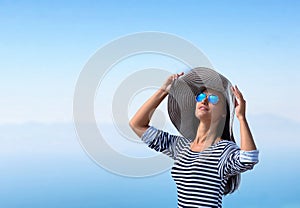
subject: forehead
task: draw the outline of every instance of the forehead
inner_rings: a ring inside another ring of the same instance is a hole
[[[205,88],[200,91],[201,92],[205,92],[206,93],[218,95],[222,95],[223,94],[218,91],[208,88]]]

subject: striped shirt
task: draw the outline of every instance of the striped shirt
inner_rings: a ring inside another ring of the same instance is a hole
[[[212,145],[203,151],[199,152],[192,151],[190,147],[191,140],[180,136],[171,135],[168,133],[150,126],[141,137],[144,142],[151,148],[157,151],[165,154],[174,159],[174,164],[172,168],[171,173],[177,187],[178,207],[182,208],[187,207],[197,207],[222,208],[222,198],[227,181],[229,177],[253,168],[253,167],[258,161],[258,150],[247,151],[243,151],[233,142],[225,140],[222,140],[217,143]]]

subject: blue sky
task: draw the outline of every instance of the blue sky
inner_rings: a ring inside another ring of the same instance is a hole
[[[298,120],[300,113],[297,107],[297,101],[287,103],[282,99],[278,99],[276,95],[288,92],[295,95],[299,89],[298,81],[299,75],[298,65],[299,45],[298,9],[299,3],[292,1],[242,1],[222,1],[217,4],[200,1],[177,2],[173,1],[152,1],[148,2],[130,1],[118,2],[78,1],[74,2],[46,1],[41,2],[29,1],[0,1],[1,18],[0,22],[2,30],[1,35],[1,49],[0,54],[2,58],[0,65],[3,76],[1,76],[2,93],[6,99],[1,102],[1,123],[34,121],[51,122],[71,121],[71,103],[76,80],[85,63],[100,47],[117,38],[132,33],[146,31],[160,31],[174,34],[189,40],[204,52],[212,62],[216,69],[228,76],[233,83],[239,84],[249,100],[249,113],[271,113]],[[271,105],[266,105],[259,101],[267,95],[274,101]],[[287,106],[284,110],[278,110],[278,106]]]
[[[299,167],[294,167],[300,157],[296,153],[300,143],[297,139],[299,134],[300,113],[298,93],[300,89],[299,81],[300,75],[299,65],[300,45],[300,3],[296,1],[221,1],[217,2],[207,1],[78,1],[0,1],[0,71],[0,91],[2,98],[0,102],[1,156],[1,165],[2,203],[7,207],[18,207],[24,205],[31,207],[38,207],[45,202],[50,207],[68,205],[74,207],[90,203],[89,207],[105,206],[109,207],[124,206],[139,207],[134,200],[141,204],[147,203],[149,208],[155,205],[137,190],[146,191],[166,202],[165,208],[175,206],[176,190],[168,172],[155,176],[142,179],[126,178],[112,174],[93,163],[80,146],[73,125],[72,104],[76,82],[82,69],[92,55],[103,46],[112,41],[129,34],[147,31],[165,32],[179,36],[193,43],[207,56],[217,70],[226,76],[244,92],[250,123],[258,145],[261,151],[261,162],[254,172],[245,173],[244,181],[240,191],[224,201],[226,206],[242,205],[243,201],[250,199],[249,207],[258,207],[256,201],[263,202],[262,207],[268,207],[271,202],[276,203],[273,207],[289,208],[299,207],[300,202],[295,195],[300,190],[292,184],[298,183],[296,176],[299,172]],[[99,128],[106,128],[107,135],[118,135],[113,125],[108,129],[105,125],[111,125],[110,107],[100,95],[105,95],[109,102],[117,86],[116,81],[122,80],[132,73],[143,67],[161,67],[173,73],[179,71],[182,65],[164,57],[147,55],[141,58],[137,57],[129,58],[113,68],[97,91],[95,112],[98,117]],[[129,154],[140,154],[146,147],[136,150],[130,150],[132,144],[127,144],[118,149],[118,144],[124,138],[116,136],[110,144],[119,150]],[[134,111],[152,91],[141,93],[133,102],[134,106],[129,106],[129,117]],[[113,199],[114,194],[120,199],[120,205]],[[257,192],[247,199],[249,191]],[[284,190],[278,198],[276,190]],[[129,189],[134,195],[125,194]],[[257,188],[258,182],[264,186]],[[283,169],[278,165],[284,163]]]

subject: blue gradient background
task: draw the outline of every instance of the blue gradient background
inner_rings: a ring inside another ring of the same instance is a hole
[[[300,18],[300,3],[296,1],[185,1],[156,1],[147,2],[135,1],[40,1],[0,1],[0,68],[1,72],[0,81],[0,171],[0,207],[176,207],[176,188],[169,171],[155,176],[142,178],[131,178],[115,175],[101,168],[90,159],[81,147],[76,135],[72,119],[72,102],[75,85],[80,72],[91,55],[98,49],[110,41],[127,34],[145,31],[158,31],[172,33],[191,41],[207,55],[218,71],[226,75],[235,84],[239,85],[247,101],[248,118],[260,152],[260,162],[254,170],[243,174],[241,187],[237,192],[224,198],[224,207],[259,207],[300,208],[300,200],[298,196],[300,192],[299,142],[300,124],[299,92]],[[119,73],[120,79],[127,74],[126,70]]]

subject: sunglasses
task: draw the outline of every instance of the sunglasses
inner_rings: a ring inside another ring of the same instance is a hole
[[[219,97],[218,96],[213,94],[207,95],[207,94],[202,92],[202,93],[197,94],[195,99],[196,99],[197,102],[201,102],[207,97],[208,97],[208,101],[212,104],[214,104],[214,105],[218,103],[219,99]]]

